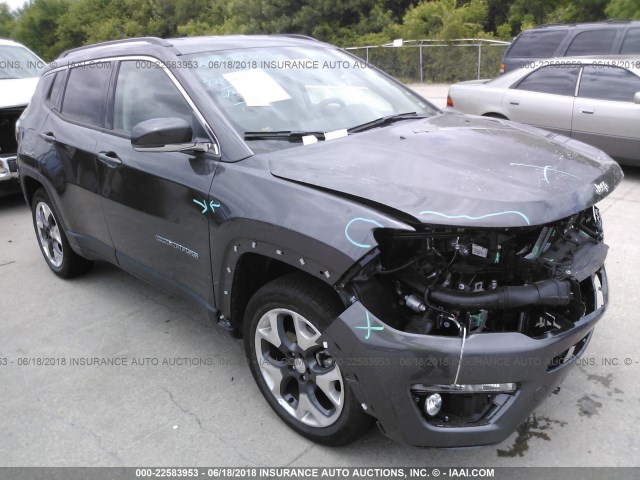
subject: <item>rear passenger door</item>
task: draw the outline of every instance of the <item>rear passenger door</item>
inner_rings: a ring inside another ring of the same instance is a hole
[[[109,260],[114,260],[113,247],[103,213],[99,189],[98,162],[96,151],[97,140],[105,121],[105,106],[113,66],[112,62],[92,62],[72,67],[67,71],[62,70],[56,74],[50,95],[49,104],[51,111],[40,133],[40,140],[51,144],[51,151],[41,159],[41,167],[55,187],[64,213],[69,241],[84,248],[100,254]]]
[[[575,91],[577,80],[580,70],[580,66],[564,65],[549,65],[539,68],[511,87],[504,96],[502,108],[510,120],[533,125],[566,135],[570,135]]]
[[[590,65],[584,67],[574,108],[574,118],[571,136],[601,149],[615,158],[627,161],[640,161],[640,105],[633,102],[635,93],[640,92],[640,77],[623,68],[605,65]]]
[[[209,220],[215,212],[208,194],[219,159],[214,154],[186,152],[138,152],[133,149],[130,138],[132,130],[138,123],[155,118],[181,118],[190,122],[197,138],[207,137],[189,102],[177,86],[175,78],[163,67],[149,61],[130,60],[120,62],[109,106],[107,131],[100,136],[95,151],[107,161],[100,165],[101,190],[106,218],[115,247],[118,263],[124,268],[166,289],[183,296],[209,309],[214,304],[209,249]]]

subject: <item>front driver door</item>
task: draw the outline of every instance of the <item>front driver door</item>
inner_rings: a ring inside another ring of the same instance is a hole
[[[167,70],[152,63],[132,60],[120,62],[108,116],[110,132],[102,134],[98,141],[98,154],[101,159],[101,191],[106,219],[114,244],[118,261],[122,267],[170,291],[182,295],[211,311],[214,306],[209,248],[209,222],[214,204],[209,200],[209,191],[219,159],[214,154],[186,152],[136,152],[129,141],[133,127],[140,122],[156,118],[182,118],[192,123],[195,135],[199,138],[206,135],[190,104],[177,87],[175,78]]]

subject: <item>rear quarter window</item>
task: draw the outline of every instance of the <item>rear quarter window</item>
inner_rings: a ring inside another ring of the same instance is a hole
[[[589,30],[578,33],[571,42],[566,52],[565,56],[596,55],[608,54],[611,50],[617,31],[614,29],[601,29],[599,30]]]
[[[553,56],[560,44],[567,34],[567,30],[553,30],[543,31],[527,31],[518,36],[507,53],[507,57],[522,58],[543,58]]]
[[[59,110],[59,102],[61,94],[63,89],[64,83],[66,76],[64,71],[60,71],[52,75],[53,79],[52,85],[48,93],[46,100],[47,105],[51,108],[55,110]]]

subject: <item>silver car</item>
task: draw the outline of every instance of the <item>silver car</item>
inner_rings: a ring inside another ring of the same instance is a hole
[[[458,83],[450,87],[446,106],[465,113],[506,119],[547,129],[586,142],[603,150],[621,163],[640,166],[640,56],[628,57],[604,57],[585,57],[550,59],[537,61],[492,80],[477,80]]]

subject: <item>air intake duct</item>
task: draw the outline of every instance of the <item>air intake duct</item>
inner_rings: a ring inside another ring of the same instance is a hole
[[[508,286],[486,291],[476,292],[462,292],[450,289],[435,288],[426,292],[426,300],[438,304],[467,310],[494,309],[506,310],[528,306],[567,306],[572,298],[570,282],[554,279],[547,279],[523,286]]]

